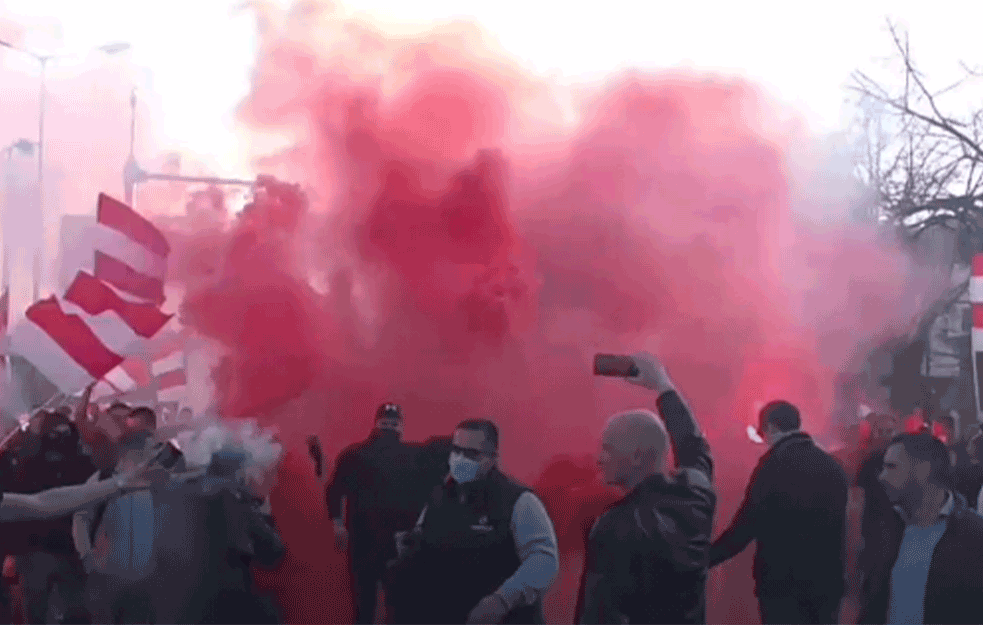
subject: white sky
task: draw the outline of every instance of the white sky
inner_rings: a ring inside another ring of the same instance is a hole
[[[892,49],[883,24],[887,15],[909,27],[916,61],[939,86],[956,76],[960,60],[983,65],[983,49],[979,46],[978,29],[983,20],[983,3],[976,0],[828,0],[806,4],[781,0],[706,0],[699,2],[636,0],[351,0],[343,4],[348,10],[367,11],[382,20],[425,25],[430,21],[471,16],[499,39],[503,47],[532,70],[569,79],[598,78],[624,67],[653,68],[683,66],[725,69],[757,79],[777,97],[801,110],[817,131],[832,131],[844,126],[843,84],[855,68],[873,69]],[[213,156],[222,174],[251,177],[240,154],[232,108],[247,93],[256,42],[252,18],[234,13],[232,0],[0,0],[0,15],[31,27],[61,21],[61,44],[37,29],[30,41],[34,46],[81,52],[114,40],[130,42],[134,49],[120,62],[132,64],[159,117],[152,122],[161,148],[183,148]],[[0,48],[0,80],[14,72],[30,75],[33,66]],[[34,137],[31,129],[19,134]]]

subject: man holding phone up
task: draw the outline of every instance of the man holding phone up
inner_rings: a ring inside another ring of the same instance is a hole
[[[603,432],[598,462],[606,482],[627,492],[625,497],[611,506],[595,523],[588,538],[579,623],[704,623],[706,618],[705,592],[709,547],[717,498],[712,485],[712,462],[709,445],[661,363],[653,356],[644,354],[630,358],[600,356],[595,362],[595,374],[620,376],[657,394],[656,405],[661,419],[649,410],[638,409],[611,416]],[[665,467],[670,443],[677,462],[675,474],[670,475]]]

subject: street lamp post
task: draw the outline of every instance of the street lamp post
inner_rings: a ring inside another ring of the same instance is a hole
[[[69,58],[75,55],[40,55],[25,49],[13,45],[5,41],[0,40],[0,46],[15,50],[32,57],[40,63],[41,71],[39,99],[38,156],[38,210],[41,215],[42,223],[42,240],[35,253],[33,272],[33,301],[38,301],[40,297],[40,278],[42,259],[41,255],[44,244],[43,232],[44,214],[44,128],[47,92],[46,83],[46,73],[48,62],[61,58]],[[131,47],[129,43],[114,43],[101,46],[95,49],[108,55],[114,55],[127,50]]]
[[[135,88],[131,94],[131,139],[130,152],[123,172],[124,194],[125,201],[127,205],[133,206],[134,196],[137,185],[150,180],[192,183],[200,183],[223,186],[231,186],[252,187],[256,185],[255,181],[209,177],[187,176],[147,172],[140,167],[135,155],[135,135],[137,100]]]
[[[32,301],[37,302],[40,298],[41,255],[44,245],[44,161],[43,157],[44,151],[44,123],[46,108],[46,75],[47,63],[53,57],[37,57],[41,65],[41,73],[39,97],[38,159],[38,210],[41,216],[42,234],[42,239],[35,251],[33,273]]]
[[[36,144],[32,141],[23,138],[15,142],[4,148],[4,152],[6,156],[8,169],[15,150],[24,154],[30,154],[33,150]],[[4,236],[2,275],[2,281],[3,289],[10,289],[10,262],[9,243]]]

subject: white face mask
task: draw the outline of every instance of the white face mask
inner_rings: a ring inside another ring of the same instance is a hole
[[[460,484],[468,483],[477,479],[480,466],[478,461],[467,459],[462,454],[455,452],[451,452],[449,460],[450,472],[453,479]]]

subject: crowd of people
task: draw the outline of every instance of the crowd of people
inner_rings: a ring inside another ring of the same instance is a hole
[[[633,356],[635,375],[625,379],[652,392],[652,406],[611,415],[598,442],[597,468],[608,491],[592,489],[596,475],[571,458],[555,464],[562,478],[547,489],[531,488],[508,475],[498,463],[505,440],[493,419],[463,419],[451,433],[418,444],[401,440],[405,414],[396,403],[379,406],[369,438],[346,448],[335,460],[325,487],[325,503],[338,551],[346,551],[356,623],[544,623],[544,598],[573,552],[582,555],[578,597],[572,620],[581,623],[706,623],[709,572],[756,543],[753,574],[762,623],[983,623],[983,519],[977,511],[983,486],[978,428],[962,427],[957,413],[902,421],[892,415],[870,414],[850,446],[831,454],[806,433],[796,406],[777,400],[760,409],[757,432],[768,447],[751,475],[743,501],[725,529],[714,538],[717,503],[711,445],[667,371],[654,355]],[[3,604],[11,621],[29,623],[282,623],[276,602],[253,584],[254,567],[274,567],[286,555],[267,498],[245,474],[241,449],[221,448],[204,467],[191,464],[174,441],[174,426],[162,426],[153,409],[116,403],[101,411],[86,394],[73,405],[41,411],[5,441],[0,452],[0,521],[5,522]],[[319,476],[328,471],[319,439],[310,437],[309,450]],[[556,503],[581,488],[588,493],[574,513]]]
[[[602,433],[597,461],[604,483],[620,490],[621,496],[586,498],[581,512],[563,520],[561,538],[579,533],[584,558],[575,621],[581,623],[706,623],[708,572],[756,542],[753,574],[762,623],[983,623],[983,518],[976,510],[983,481],[978,454],[979,431],[960,427],[957,414],[908,421],[903,432],[898,418],[873,413],[844,450],[830,454],[803,430],[799,410],[787,401],[774,401],[760,410],[757,431],[768,447],[751,476],[743,502],[727,527],[713,539],[717,502],[710,445],[667,372],[654,356],[633,357],[639,375],[627,380],[653,391],[653,410],[643,409],[612,415]],[[545,501],[499,469],[500,437],[494,421],[463,420],[449,438],[438,438],[421,445],[401,441],[403,416],[399,407],[390,403],[379,408],[371,436],[341,453],[325,493],[338,547],[347,547],[357,623],[544,623],[543,600],[572,545],[561,547],[548,501],[563,493],[543,493]],[[564,461],[567,494],[591,480],[576,462]]]
[[[252,581],[252,566],[274,567],[285,552],[267,500],[245,475],[243,452],[230,446],[217,451],[204,466],[190,466],[173,437],[180,427],[160,425],[157,412],[146,406],[132,407],[116,401],[104,411],[90,402],[91,387],[76,404],[40,411],[7,438],[0,453],[0,520],[6,521],[0,555],[4,560],[2,601],[7,623],[279,623],[275,602],[257,592]]]

